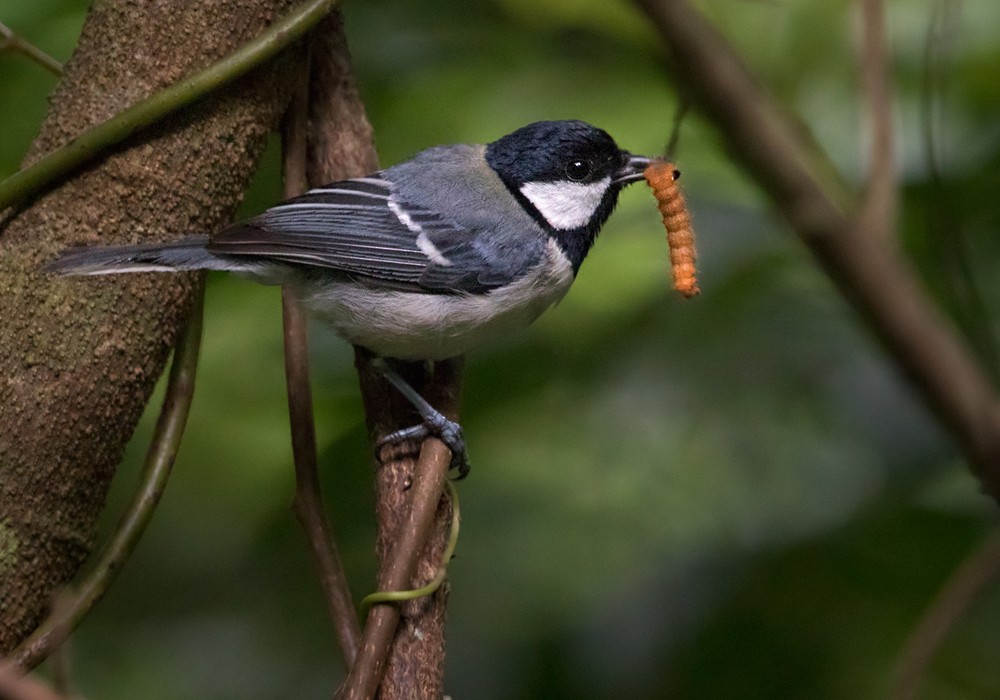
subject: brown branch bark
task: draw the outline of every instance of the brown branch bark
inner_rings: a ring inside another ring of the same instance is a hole
[[[817,163],[823,161],[801,138],[799,132],[748,71],[726,40],[684,0],[636,0],[662,36],[678,84],[694,106],[716,125],[731,154],[764,189],[780,211],[921,394],[925,402],[952,435],[993,499],[1000,500],[1000,404],[986,372],[953,326],[941,313],[884,231],[873,231],[855,221],[855,214],[825,188]]]
[[[452,516],[451,504],[442,494],[450,464],[451,451],[437,439],[428,439],[422,444],[416,468],[411,470],[406,460],[392,460],[386,463],[378,476],[378,508],[379,536],[376,550],[380,561],[379,590],[407,590],[424,586],[434,578],[441,566]],[[373,624],[373,633],[362,638],[376,652],[372,656],[385,655],[379,648],[378,640],[382,633],[376,620],[399,619],[395,625],[385,625],[385,630],[395,629],[381,644],[389,650],[377,696],[382,700],[402,700],[406,698],[439,698],[444,696],[445,627],[447,609],[448,587],[446,581],[435,593],[408,601],[400,605],[377,605],[369,614],[368,624]]]
[[[319,480],[311,399],[308,381],[307,320],[301,306],[290,290],[284,289],[282,295],[285,324],[286,372],[288,376],[290,413],[296,466],[296,491],[293,503],[293,510],[307,535],[345,668],[350,668],[356,655],[360,636],[360,626],[346,575],[326,512]]]
[[[0,222],[0,451],[0,651],[7,652],[39,621],[52,594],[73,575],[90,549],[96,519],[118,461],[168,356],[200,279],[193,275],[58,279],[38,274],[39,264],[72,243],[108,243],[171,237],[219,228],[231,219],[265,142],[286,104],[295,60],[287,56],[129,140],[99,162]],[[156,90],[204,66],[253,37],[290,5],[289,0],[251,0],[239,3],[147,4],[108,0],[91,8],[77,47],[54,94],[46,121],[27,158],[29,162]]]
[[[446,545],[451,517],[450,506],[442,491],[452,455],[446,446],[435,438],[427,438],[421,447],[409,443],[383,449],[383,461],[376,475],[378,535],[376,550],[380,561],[378,590],[407,590],[422,586],[436,575]],[[370,610],[363,632],[360,650],[340,696],[341,700],[357,700],[378,697],[384,700],[418,697],[434,698],[443,696],[444,633],[447,593],[446,584],[431,595],[399,605],[379,604]],[[370,367],[368,352],[359,350],[356,355],[369,428],[373,439],[419,421],[407,402]],[[410,363],[400,373],[437,408],[448,417],[456,421],[461,387],[462,359],[436,363],[431,374],[422,363]]]
[[[308,156],[308,181],[313,187],[347,178],[365,176],[378,170],[378,160],[373,141],[373,131],[357,88],[340,10],[336,9],[316,28],[311,46],[309,107],[310,125]]]
[[[423,463],[416,473],[411,451],[387,460],[377,473],[378,554],[380,561],[379,590],[404,590],[422,584],[437,571],[450,523],[449,510],[441,500],[441,483],[448,466],[448,451],[438,440],[428,440],[424,449],[430,462]],[[373,697],[381,681],[381,698],[441,697],[443,686],[445,587],[434,596],[402,606],[405,623],[397,632],[399,608],[380,604],[372,610],[364,630],[359,651],[343,690],[345,698]],[[372,143],[372,131],[356,88],[340,12],[334,12],[317,30],[312,44],[310,112],[309,182],[314,185],[372,173],[379,167]],[[374,438],[418,421],[407,402],[369,368],[364,351],[357,351],[357,362],[369,429]],[[447,415],[456,418],[462,363],[440,363],[432,380],[421,365],[411,367],[417,388],[427,381],[430,401]],[[433,524],[432,544],[425,546],[428,522]]]

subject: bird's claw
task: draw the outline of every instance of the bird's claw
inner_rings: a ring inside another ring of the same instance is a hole
[[[467,450],[462,427],[459,423],[448,419],[442,414],[435,412],[437,414],[426,417],[425,422],[393,432],[380,438],[376,445],[377,456],[381,454],[382,449],[388,445],[394,444],[407,440],[416,440],[420,441],[431,435],[438,437],[449,449],[452,454],[450,469],[458,470],[457,480],[465,479],[470,470],[467,454]]]
[[[431,405],[382,358],[373,358],[371,365],[409,401],[423,419],[423,423],[388,434],[377,442],[376,457],[381,461],[379,454],[384,446],[404,440],[421,440],[430,435],[438,436],[452,452],[450,469],[456,469],[458,473],[457,479],[462,479],[468,474],[470,469],[467,454],[466,444],[461,426],[456,422],[449,419]]]

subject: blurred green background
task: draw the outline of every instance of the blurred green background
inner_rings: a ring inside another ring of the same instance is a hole
[[[451,578],[447,689],[455,698],[884,698],[900,647],[945,579],[996,525],[996,512],[912,391],[747,177],[730,163],[713,131],[691,114],[684,121],[676,157],[699,237],[702,296],[687,302],[671,291],[664,234],[652,198],[641,185],[627,191],[568,298],[529,330],[469,357],[463,419],[473,461],[473,473],[461,486],[464,526]],[[81,692],[93,699],[326,698],[343,674],[301,535],[289,509],[293,490],[282,369],[278,291],[215,275],[209,281],[204,350],[193,414],[170,488],[142,544],[110,592],[73,638],[74,674]],[[629,2],[600,0],[493,0],[482,2],[373,0],[346,2],[347,27],[383,165],[436,143],[489,141],[537,118],[582,118],[604,127],[628,150],[656,155],[665,145],[678,99],[661,66],[656,38]],[[899,0],[888,3],[896,86],[898,145],[904,181],[903,241],[931,288],[985,357],[991,358],[1000,304],[998,222],[1000,3]],[[866,159],[854,53],[858,24],[853,2],[702,2],[781,99],[801,116],[849,182],[862,179]],[[350,348],[322,328],[313,329],[313,369],[322,465],[337,535],[359,599],[374,583],[371,468]],[[993,584],[969,609],[927,671],[926,698],[1000,697],[1000,586]],[[36,130],[55,79],[20,56],[0,55],[0,176],[14,171]],[[88,5],[81,0],[0,1],[0,20],[60,59],[68,59]],[[108,533],[133,489],[158,399],[139,430],[114,486],[103,526]],[[279,199],[277,147],[272,147],[243,212],[255,213]]]

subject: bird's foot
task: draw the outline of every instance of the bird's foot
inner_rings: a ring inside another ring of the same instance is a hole
[[[465,439],[461,425],[447,418],[430,404],[382,358],[375,358],[371,363],[413,406],[423,419],[422,423],[393,432],[379,439],[376,446],[376,456],[380,455],[385,446],[407,440],[422,440],[431,435],[438,437],[449,449],[452,454],[450,468],[458,471],[457,479],[465,478],[470,470]]]
[[[382,449],[386,446],[408,440],[414,440],[421,441],[431,435],[438,437],[448,447],[452,454],[450,468],[458,471],[457,479],[462,479],[466,477],[470,470],[467,454],[467,449],[461,426],[456,422],[450,420],[435,410],[436,415],[424,416],[425,422],[403,429],[394,432],[382,437],[376,445],[377,454],[381,454]]]

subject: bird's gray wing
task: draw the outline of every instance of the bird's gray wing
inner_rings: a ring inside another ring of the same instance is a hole
[[[482,294],[510,283],[541,258],[541,240],[538,246],[523,246],[505,256],[504,265],[496,265],[496,252],[477,232],[450,221],[428,208],[405,200],[395,193],[391,182],[377,175],[334,183],[314,190],[276,206],[243,223],[234,225],[215,236],[206,248],[213,254],[228,257],[247,257],[333,271],[379,284],[416,291]],[[513,265],[510,256],[522,258]]]

